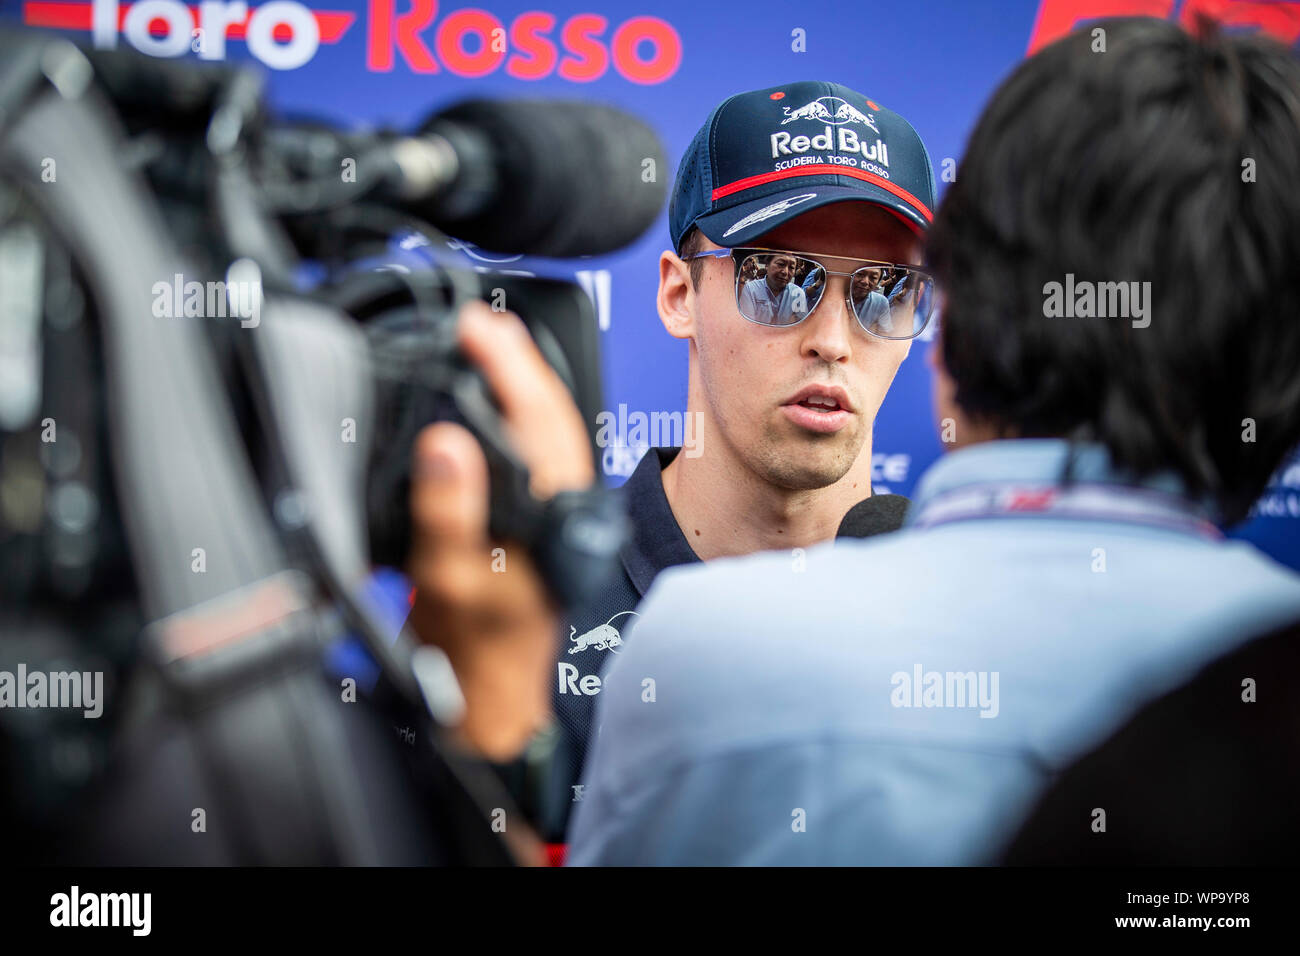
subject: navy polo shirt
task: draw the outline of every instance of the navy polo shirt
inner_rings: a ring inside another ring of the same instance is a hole
[[[593,723],[596,701],[604,683],[604,672],[623,650],[640,615],[638,606],[660,572],[673,566],[703,563],[690,546],[671,509],[664,490],[661,471],[678,455],[680,448],[650,448],[621,489],[633,532],[621,552],[621,570],[596,600],[564,619],[552,690],[553,708],[560,731],[559,743],[548,767],[540,824],[547,841],[562,842],[568,821],[586,790],[581,782],[588,748],[594,745],[596,733]],[[881,521],[879,532],[896,530],[902,519],[902,512]]]
[[[638,617],[636,608],[661,569],[701,561],[686,540],[669,506],[662,480],[662,470],[678,455],[679,448],[650,448],[620,490],[633,531],[621,552],[621,569],[594,601],[574,611],[563,622],[552,688],[554,713],[568,745],[567,780],[556,782],[564,787],[570,804],[582,798],[578,783],[591,733],[595,701],[602,684],[601,674],[608,661],[620,653]]]

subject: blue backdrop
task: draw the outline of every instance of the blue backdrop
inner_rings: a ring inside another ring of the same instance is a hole
[[[911,0],[903,3],[641,0],[483,0],[481,8],[427,0],[328,0],[206,4],[206,15],[175,0],[48,2],[0,1],[6,17],[58,29],[102,46],[114,43],[172,56],[250,61],[266,65],[273,105],[281,111],[309,112],[351,125],[382,124],[411,129],[432,111],[466,95],[581,98],[605,101],[642,115],[658,129],[674,164],[713,105],[734,92],[804,79],[831,79],[845,84],[909,118],[925,141],[940,176],[946,159],[956,160],[984,100],[1025,54],[1085,19],[1109,14],[1142,13],[1186,20],[1203,11],[1242,28],[1264,27],[1293,45],[1300,36],[1300,3],[1217,0]],[[467,249],[467,258],[498,261],[508,268],[578,279],[596,300],[602,329],[608,409],[647,413],[685,410],[687,346],[664,333],[654,309],[658,253],[669,245],[665,213],[647,235],[620,254],[574,262],[517,260]],[[925,362],[928,340],[916,343],[876,421],[874,484],[881,489],[910,495],[918,476],[939,453]],[[1234,532],[1299,568],[1300,463],[1280,470],[1256,517]],[[634,464],[640,449],[610,450],[603,461],[610,483],[620,483]],[[670,184],[676,167],[658,171]]]

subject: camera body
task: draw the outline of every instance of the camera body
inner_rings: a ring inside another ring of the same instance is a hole
[[[0,813],[31,859],[72,863],[511,863],[531,856],[528,836],[491,828],[490,811],[514,805],[489,768],[450,742],[459,694],[447,659],[403,633],[393,640],[360,593],[372,563],[403,564],[409,542],[409,468],[413,436],[432,420],[459,420],[478,436],[490,464],[492,534],[523,542],[560,603],[580,597],[612,564],[626,526],[616,502],[600,487],[536,502],[484,381],[455,348],[454,317],[466,298],[503,292],[573,395],[591,431],[601,400],[591,301],[573,284],[456,270],[348,272],[413,217],[356,195],[286,208],[283,200],[317,184],[268,180],[267,173],[292,167],[275,156],[258,80],[236,68],[168,63],[125,52],[83,52],[63,40],[21,32],[0,35],[0,251],[10,292],[18,275],[27,299],[6,357],[14,373],[0,398],[1,567],[0,668],[102,674],[104,707],[94,720],[55,710],[0,711],[0,762],[8,782]],[[206,287],[254,286],[257,296],[222,315],[159,315],[160,283],[198,276]],[[362,638],[383,678],[367,701],[325,675],[322,650],[349,633]],[[195,844],[175,822],[199,808],[217,822],[215,838]],[[297,276],[312,257],[326,266],[327,280],[304,292]],[[58,156],[59,189],[41,188],[45,156]]]

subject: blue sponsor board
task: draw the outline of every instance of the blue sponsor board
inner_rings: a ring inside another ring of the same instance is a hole
[[[1186,22],[1205,11],[1238,28],[1263,27],[1293,44],[1300,35],[1300,3],[1221,0],[916,0],[908,3],[847,5],[837,0],[720,2],[572,0],[482,0],[474,5],[434,0],[289,0],[185,4],[177,0],[93,0],[86,2],[4,0],[0,16],[60,30],[98,45],[132,46],[160,56],[251,62],[266,68],[273,105],[283,112],[315,114],[351,126],[387,125],[414,130],[429,113],[467,96],[567,98],[607,102],[643,116],[659,131],[674,164],[714,105],[735,92],[813,78],[840,82],[910,119],[930,150],[941,196],[983,102],[1026,53],[1088,18],[1119,13],[1158,15]],[[602,331],[607,408],[621,419],[685,412],[687,345],[664,332],[655,310],[658,254],[669,245],[666,211],[641,240],[617,254],[576,261],[540,261],[464,249],[467,264],[568,278],[581,283],[596,303]],[[909,495],[919,475],[942,452],[933,417],[926,360],[932,328],[905,360],[875,423],[873,484],[879,489]],[[1300,569],[1300,466],[1283,467],[1253,516],[1232,533],[1255,543],[1279,560]],[[614,485],[629,474],[643,448],[627,441],[605,455],[604,471]],[[419,262],[418,248],[394,249],[394,253]],[[883,143],[863,142],[879,158]],[[675,168],[656,171],[671,183]]]

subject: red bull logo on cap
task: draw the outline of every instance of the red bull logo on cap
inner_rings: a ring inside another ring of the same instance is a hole
[[[863,124],[879,135],[879,130],[875,125],[873,116],[863,113],[841,98],[834,96],[825,96],[811,102],[802,107],[792,110],[788,107],[783,108],[786,116],[781,125],[803,119],[810,119],[837,126],[852,122]]]
[[[777,171],[803,165],[820,164],[862,167],[888,179],[888,148],[881,138],[872,114],[864,113],[839,96],[822,96],[798,108],[783,107],[782,127],[802,119],[823,122],[822,132],[815,135],[796,134],[786,130],[780,130],[770,135],[771,159],[780,160],[773,168]],[[876,134],[874,143],[862,136],[850,124],[864,126]],[[782,160],[787,156],[796,157],[789,160]]]
[[[788,132],[778,132],[771,135],[772,158],[777,159],[782,156],[799,155],[812,151],[829,151],[835,148],[840,153],[859,153],[866,162],[878,163],[884,167],[889,167],[888,148],[879,137],[873,144],[861,139],[853,129],[843,128],[833,131],[831,126],[826,126],[823,133],[810,137],[805,135],[793,136]],[[826,157],[825,162],[834,163],[842,157]]]

